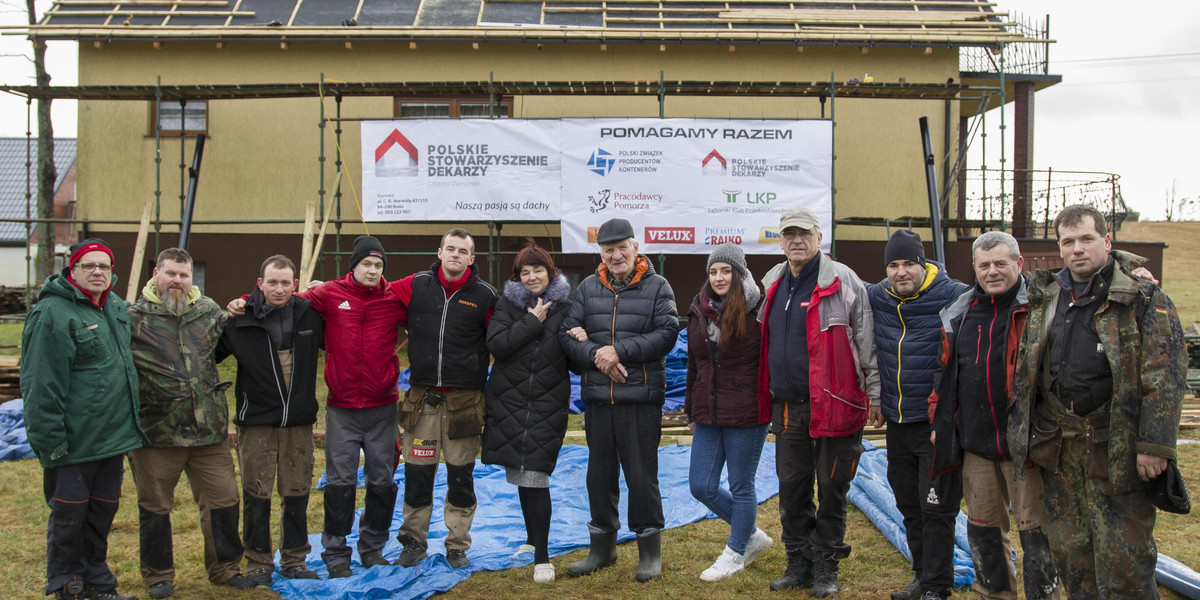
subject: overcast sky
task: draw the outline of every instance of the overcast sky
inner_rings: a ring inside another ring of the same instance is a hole
[[[1200,2],[1181,0],[1146,3],[1143,10],[1131,10],[1128,0],[1091,0],[1087,3],[1058,0],[997,0],[997,9],[1041,20],[1049,12],[1051,21],[1050,71],[1062,75],[1064,82],[1035,94],[1035,169],[1115,172],[1119,175],[1125,202],[1147,218],[1162,218],[1166,190],[1176,181],[1178,197],[1200,198],[1200,155],[1195,146],[1200,134],[1200,36],[1195,35],[1194,25],[1200,17]],[[0,36],[0,82],[7,84],[33,84],[32,64],[27,58],[29,43],[19,36]],[[52,41],[47,52],[53,85],[77,85],[75,44]],[[25,100],[0,93],[0,137],[24,136],[26,129]],[[53,112],[56,137],[76,136],[75,102],[55,101]],[[0,0],[0,23],[20,25],[26,21],[23,0]],[[994,129],[989,136],[987,154],[990,168],[998,167],[1000,133]],[[1007,118],[1008,167],[1012,167],[1012,116],[1009,108]],[[989,126],[999,126],[998,111],[990,112],[987,119]],[[967,166],[977,169],[981,161],[972,153]],[[38,0],[39,11],[51,3]]]

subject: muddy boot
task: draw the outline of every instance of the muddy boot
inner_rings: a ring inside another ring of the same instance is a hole
[[[770,591],[776,591],[805,588],[811,585],[813,580],[813,567],[812,560],[807,557],[799,549],[793,550],[788,548],[786,567],[782,578],[771,583],[769,587]]]
[[[1036,600],[1057,599],[1062,596],[1058,585],[1056,568],[1054,564],[1047,536],[1040,527],[1034,529],[1019,531],[1019,537],[1023,552],[1023,569],[1025,593],[1028,600]]]
[[[589,554],[585,559],[570,565],[567,569],[567,575],[576,576],[589,575],[602,568],[610,566],[617,561],[616,546],[617,532],[594,533],[590,533],[591,543]]]
[[[822,598],[837,594],[839,590],[837,582],[839,570],[838,561],[833,551],[825,548],[813,548],[814,560],[813,559],[814,580],[811,595],[815,598]]]
[[[639,553],[639,564],[635,578],[639,582],[645,583],[653,579],[662,578],[661,535],[660,529],[651,529],[638,533],[637,542]]]

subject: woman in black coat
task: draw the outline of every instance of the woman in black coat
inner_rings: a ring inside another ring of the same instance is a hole
[[[555,466],[567,426],[570,385],[566,358],[558,341],[559,328],[569,306],[570,287],[565,277],[557,271],[549,254],[541,248],[529,247],[520,251],[514,260],[512,280],[507,281],[488,328],[487,347],[495,359],[487,388],[487,421],[483,436],[482,462],[506,466],[507,481],[517,486],[529,541],[534,547],[535,558],[534,579],[539,582],[553,582],[555,573],[548,556],[548,536],[551,514],[549,478]]]

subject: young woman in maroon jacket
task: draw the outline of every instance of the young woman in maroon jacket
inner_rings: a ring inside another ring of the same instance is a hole
[[[688,314],[688,369],[686,385],[685,408],[693,434],[689,478],[692,495],[731,526],[731,534],[723,551],[712,566],[701,573],[700,578],[706,581],[719,580],[741,571],[771,546],[774,540],[756,526],[757,506],[755,477],[770,418],[770,398],[767,390],[759,390],[758,372],[761,331],[755,318],[763,297],[747,268],[743,251],[737,245],[727,244],[714,249],[708,260],[708,279],[692,302]],[[728,469],[728,487],[721,485],[722,469]]]

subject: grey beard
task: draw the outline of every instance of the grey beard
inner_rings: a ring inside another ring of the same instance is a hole
[[[187,305],[186,295],[182,294],[178,296],[168,291],[164,294],[160,295],[164,308],[174,315],[179,316],[185,312]]]

